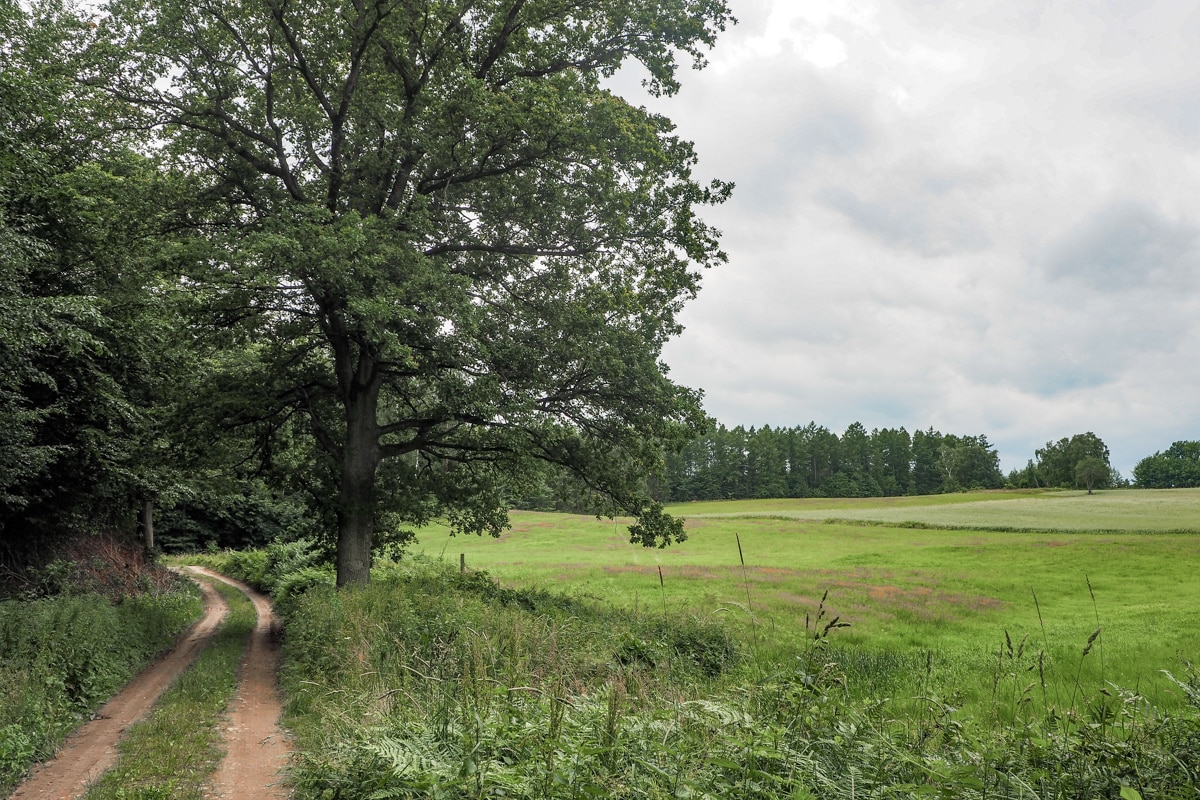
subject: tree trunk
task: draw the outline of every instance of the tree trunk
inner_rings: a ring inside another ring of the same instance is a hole
[[[339,588],[354,584],[367,584],[370,580],[371,555],[376,508],[375,477],[380,458],[376,412],[376,392],[367,391],[352,397],[346,408],[347,427],[342,463],[338,516],[338,536],[336,562],[337,574],[336,583]]]
[[[144,500],[143,515],[143,529],[145,549],[148,553],[154,549],[154,525],[153,521],[154,513],[154,501],[152,498]]]

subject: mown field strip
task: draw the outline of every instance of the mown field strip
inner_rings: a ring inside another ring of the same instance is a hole
[[[915,498],[811,499],[688,503],[669,507],[671,513],[688,518],[773,516],[809,520],[858,520],[888,523],[922,523],[933,526],[989,530],[1092,531],[1115,532],[1158,531],[1183,531],[1200,533],[1200,490],[1106,490],[1089,495],[1085,492],[1003,493],[987,492]]]

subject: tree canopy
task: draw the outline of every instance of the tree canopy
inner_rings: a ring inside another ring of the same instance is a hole
[[[155,456],[158,440],[156,415],[166,404],[178,320],[163,297],[149,232],[160,230],[160,201],[166,190],[158,172],[116,137],[101,135],[93,121],[101,107],[95,94],[75,82],[86,25],[51,4],[27,11],[8,3],[0,5],[0,439],[0,527],[7,554],[53,538],[55,533],[115,524],[130,515],[138,500],[167,480]]]
[[[1180,488],[1200,486],[1200,441],[1177,441],[1164,451],[1155,453],[1143,459],[1134,467],[1133,476],[1137,486],[1145,488]]]
[[[1047,443],[1036,451],[1036,479],[1043,486],[1062,488],[1086,488],[1090,491],[1094,488],[1110,488],[1114,482],[1109,450],[1103,441],[1094,432],[1087,432]],[[1089,468],[1080,472],[1078,466],[1086,460]]]
[[[660,460],[663,446],[683,443],[705,424],[698,393],[668,381],[658,355],[705,268],[724,261],[716,236],[695,211],[729,196],[728,184],[701,185],[691,176],[696,154],[666,120],[605,90],[601,81],[629,61],[641,62],[653,93],[675,92],[678,53],[702,65],[702,53],[731,19],[723,0],[394,0],[390,2],[113,0],[96,34],[87,82],[112,98],[114,125],[151,131],[146,150],[196,187],[189,257],[182,264],[212,333],[213,380],[208,395],[230,423],[256,428],[260,456],[291,448],[298,479],[337,526],[338,584],[366,581],[377,523],[390,513],[412,524],[443,514],[460,530],[498,532],[505,523],[506,494],[544,463],[560,465],[640,519],[632,535],[647,545],[682,538],[682,527],[651,504],[637,479]]]

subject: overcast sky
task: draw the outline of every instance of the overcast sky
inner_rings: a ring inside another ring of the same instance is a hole
[[[675,381],[705,390],[707,411],[728,426],[822,424],[839,433],[856,419],[869,428],[931,426],[946,433],[987,434],[998,447],[1004,471],[1022,466],[1045,441],[1092,430],[1110,446],[1114,465],[1127,475],[1138,460],[1179,440],[1200,438],[1200,13],[1194,2],[854,0],[729,0],[740,23],[723,35],[703,72],[681,71],[682,92],[663,103],[637,99],[667,114],[698,147],[701,178],[719,177],[737,183],[732,201],[704,215],[721,230],[730,264],[708,274],[700,296],[683,313],[686,332],[664,352]],[[624,75],[617,87],[637,85]]]

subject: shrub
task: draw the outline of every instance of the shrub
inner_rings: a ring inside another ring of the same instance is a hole
[[[266,550],[247,550],[243,551],[232,551],[216,559],[213,567],[220,572],[264,591],[269,591],[268,562],[268,556]],[[202,559],[208,563],[210,559]]]
[[[276,581],[273,597],[282,614],[288,608],[289,604],[299,596],[318,586],[334,587],[335,581],[335,575],[328,567],[307,566],[285,573]]]

